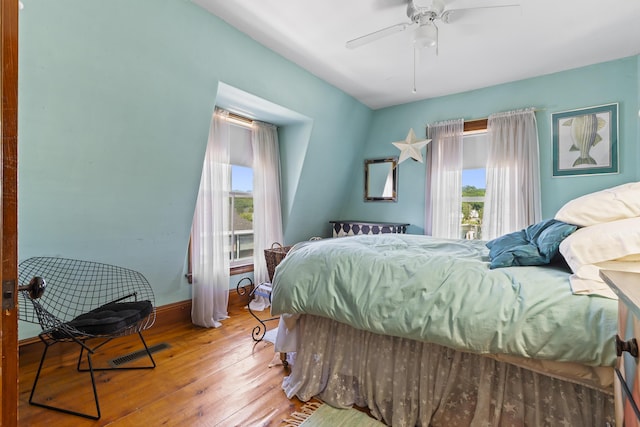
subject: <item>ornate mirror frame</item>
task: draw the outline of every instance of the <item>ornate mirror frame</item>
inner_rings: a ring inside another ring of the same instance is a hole
[[[384,201],[397,202],[398,176],[398,157],[386,157],[388,158],[368,159],[364,160],[364,201]]]

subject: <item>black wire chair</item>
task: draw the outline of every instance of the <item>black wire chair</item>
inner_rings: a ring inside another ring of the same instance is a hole
[[[141,333],[153,325],[156,315],[153,291],[149,283],[143,275],[136,271],[116,266],[89,261],[50,257],[34,257],[19,263],[19,284],[26,284],[19,287],[19,320],[39,324],[43,330],[38,336],[45,345],[29,399],[29,404],[95,420],[101,416],[94,372],[104,370],[137,369],[154,369],[156,364]],[[53,345],[61,342],[72,342],[81,346],[76,369],[80,372],[90,372],[96,411],[95,415],[34,401],[34,397],[48,349]],[[137,333],[152,364],[148,366],[93,367],[92,355],[112,339]],[[88,368],[80,367],[85,354]]]

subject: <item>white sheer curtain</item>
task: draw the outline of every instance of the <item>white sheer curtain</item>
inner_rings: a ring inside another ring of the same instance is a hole
[[[231,177],[229,124],[226,119],[229,114],[217,108],[212,118],[192,229],[192,272],[193,276],[192,299],[192,323],[205,327],[217,327],[222,326],[219,321],[228,317],[227,313],[229,285],[229,239],[226,233],[229,229],[229,198]]]
[[[541,220],[539,149],[538,135],[534,108],[494,114],[488,118],[489,154],[486,171],[487,187],[486,191],[482,233],[483,239],[488,240],[522,229]]]
[[[253,165],[254,179],[253,197],[254,201],[254,217],[253,221],[254,237],[254,282],[258,284],[269,281],[264,253],[264,249],[270,248],[274,242],[283,243],[283,237],[280,195],[280,174],[279,151],[277,128],[273,125],[255,121],[252,130]]]
[[[463,154],[463,139],[464,123],[463,119],[457,119],[428,125],[429,136],[432,140],[430,144],[428,165],[426,202],[425,233],[436,237],[460,239]]]

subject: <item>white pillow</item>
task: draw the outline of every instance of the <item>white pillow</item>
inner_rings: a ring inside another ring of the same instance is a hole
[[[585,279],[598,280],[599,264],[611,261],[631,263],[640,257],[640,217],[636,217],[594,225],[578,229],[561,242],[559,249],[572,270],[577,276]]]
[[[555,215],[555,219],[582,227],[629,218],[640,217],[640,182],[633,182],[585,195],[572,200],[566,203]]]

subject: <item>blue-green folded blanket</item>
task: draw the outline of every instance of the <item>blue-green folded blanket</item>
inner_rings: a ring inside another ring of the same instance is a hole
[[[491,261],[490,268],[498,268],[511,266],[542,265],[551,263],[556,256],[558,256],[560,242],[576,230],[577,226],[553,219],[548,219],[516,232],[504,235],[486,243],[486,245],[490,250],[489,256]]]
[[[616,360],[614,338],[617,326],[617,302],[606,298],[572,294],[566,269],[553,265],[489,269],[489,251],[483,241],[449,240],[416,235],[386,234],[328,239],[296,244],[276,269],[272,295],[272,311],[273,315],[305,313],[326,317],[371,332],[431,342],[467,352],[509,354],[524,357],[581,363],[594,366],[613,366]]]

